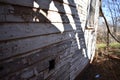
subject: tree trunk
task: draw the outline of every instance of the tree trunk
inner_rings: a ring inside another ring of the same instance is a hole
[[[107,30],[107,38],[106,42],[107,44],[106,45],[108,51],[109,48],[109,30]]]

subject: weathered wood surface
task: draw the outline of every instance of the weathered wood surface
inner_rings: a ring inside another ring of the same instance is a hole
[[[65,32],[67,33],[59,34],[54,34],[50,35],[40,36],[29,38],[18,40],[7,42],[2,42],[0,46],[1,56],[0,55],[0,60],[5,59],[3,58],[8,58],[8,57],[16,55],[25,54],[25,53],[33,51],[33,50],[41,48],[51,44],[59,42],[67,39],[71,39],[72,35],[70,38],[69,34],[74,35],[74,33],[72,32]]]
[[[52,2],[58,3],[58,2],[62,4],[63,3],[73,6],[77,5],[74,3],[74,0],[46,0],[48,1],[44,0],[35,0],[37,1],[31,0],[23,0],[25,1],[17,0],[18,1],[14,0],[10,0],[12,1],[6,0],[0,0],[0,2],[12,4],[17,5],[25,6],[28,7],[26,6],[31,7],[35,7],[33,6],[34,2],[38,3],[40,8],[42,8],[46,7],[48,9],[49,6],[48,5]],[[77,2],[77,1],[76,0],[76,2]]]
[[[54,11],[47,11],[47,13],[44,12],[44,10],[37,9],[27,8],[16,6],[5,5],[1,5],[0,8],[0,10],[2,10],[1,14],[0,12],[1,16],[0,14],[1,18],[0,16],[0,22],[32,22],[47,23],[57,22],[62,23],[75,23],[73,20],[73,17],[75,21],[76,19],[76,23],[79,22],[79,20],[78,20],[76,15],[67,14],[63,13],[59,13]]]
[[[76,27],[75,24],[68,24],[56,23],[52,24],[46,23],[47,24],[41,23],[28,23],[30,24],[26,23],[6,23],[4,24],[0,24],[0,29],[1,27],[0,32],[1,36],[0,37],[0,41],[4,41],[7,40],[9,41],[11,39],[21,38],[38,36],[53,34],[57,34],[55,33],[61,34],[61,30],[60,32],[59,28],[63,28],[64,30],[64,32],[73,31],[73,28]],[[57,27],[54,25],[58,25]]]
[[[36,70],[39,72],[47,68],[48,68],[48,60],[45,60],[48,58],[49,59],[48,57],[52,58],[53,55],[53,58],[58,55],[61,54],[61,55],[65,53],[63,52],[67,51],[65,50],[71,47],[71,41],[69,40],[65,41],[64,41],[57,44],[52,45],[51,47],[51,44],[49,48],[49,46],[45,48],[39,50],[33,53],[29,54],[25,56],[14,58],[8,60],[0,63],[1,64],[1,68],[2,67],[5,69],[1,72],[0,73],[1,75],[0,76],[1,78],[4,74],[5,75],[9,73],[12,74],[14,72],[18,71],[27,67],[27,68],[31,66],[34,66],[35,64],[39,65],[40,64],[42,66],[43,63],[43,69],[42,67],[39,66],[37,67],[40,67],[39,70]],[[47,67],[44,66],[45,64],[44,59],[47,63]],[[53,50],[56,49],[58,50]]]
[[[23,0],[25,1],[19,0],[0,0],[0,80],[35,80],[39,79],[40,80],[74,80],[75,78],[82,70],[87,64],[91,58],[92,54],[92,52],[94,52],[95,39],[97,27],[95,30],[91,30],[90,31],[85,29],[86,18],[88,13],[88,6],[91,4],[88,4],[88,0],[80,1],[82,0]],[[98,8],[99,2],[96,2],[96,7],[95,22],[96,28],[97,26],[98,12],[99,12]],[[51,70],[49,70],[50,64],[49,60],[55,60],[55,66],[56,67]]]

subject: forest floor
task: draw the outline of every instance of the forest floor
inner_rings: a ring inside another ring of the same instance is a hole
[[[97,51],[97,52],[96,56],[95,56],[93,61],[90,65],[85,71],[83,75],[80,80],[120,80],[120,47],[118,48],[110,48],[107,52],[103,50],[101,50]]]

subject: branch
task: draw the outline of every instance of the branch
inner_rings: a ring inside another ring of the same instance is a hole
[[[100,5],[101,16],[102,15],[105,21],[105,22],[108,32],[113,38],[115,40],[119,43],[120,43],[120,42],[111,32],[109,28],[109,26],[107,22],[107,20],[103,13],[102,8],[101,4],[102,6],[102,2]]]

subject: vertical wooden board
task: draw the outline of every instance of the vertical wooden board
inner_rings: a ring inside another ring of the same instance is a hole
[[[95,50],[96,42],[97,30],[98,24],[99,12],[100,1],[98,0],[96,1],[95,12],[95,17],[94,26],[95,30],[94,28],[94,33],[92,33],[93,35],[93,39],[94,41],[92,47],[92,53],[94,54],[91,54],[91,59],[90,57],[91,63],[93,59],[95,54]]]

